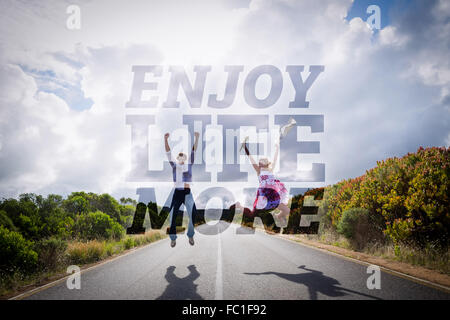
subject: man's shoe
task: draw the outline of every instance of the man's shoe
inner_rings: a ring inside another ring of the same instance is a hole
[[[194,239],[195,238],[191,237],[189,239],[189,244],[193,246],[194,244]]]
[[[175,247],[176,243],[176,240],[171,240],[171,243],[170,244],[172,248]]]

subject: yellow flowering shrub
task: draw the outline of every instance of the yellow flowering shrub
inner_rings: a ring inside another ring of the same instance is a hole
[[[337,226],[345,210],[352,208],[364,208],[368,210],[370,215],[380,218],[383,224],[384,233],[395,242],[408,242],[422,245],[433,243],[448,247],[449,239],[450,223],[449,202],[450,148],[440,147],[424,148],[420,147],[416,153],[409,153],[401,158],[391,158],[378,162],[376,167],[366,171],[366,174],[358,178],[345,180],[326,188],[323,204],[327,215],[331,220],[333,227]]]

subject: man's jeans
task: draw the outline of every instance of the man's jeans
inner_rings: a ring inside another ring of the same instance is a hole
[[[169,231],[169,235],[171,240],[175,240],[177,238],[176,231],[176,217],[180,207],[183,203],[186,208],[188,214],[189,220],[187,234],[188,237],[193,237],[195,232],[194,233],[194,228],[193,219],[195,218],[196,208],[192,194],[190,189],[186,189],[182,188],[183,189],[175,189],[173,195],[169,220],[171,224]]]

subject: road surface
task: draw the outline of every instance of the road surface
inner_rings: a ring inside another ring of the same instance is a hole
[[[368,289],[366,283],[368,277],[367,266],[341,257],[257,231],[255,234],[236,234],[237,225],[221,222],[213,227],[203,225],[198,228],[195,237],[195,246],[189,246],[186,235],[180,235],[175,248],[170,248],[168,239],[157,242],[87,271],[81,274],[81,289],[68,289],[64,281],[27,297],[27,299],[230,299],[234,300],[259,299],[450,299],[449,293],[385,272],[381,273],[381,289]],[[205,235],[200,233],[218,229],[225,230],[218,235]]]

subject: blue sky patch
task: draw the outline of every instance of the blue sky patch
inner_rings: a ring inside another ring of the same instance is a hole
[[[367,8],[371,5],[376,5],[380,7],[381,21],[381,30],[385,27],[390,24],[389,13],[390,9],[393,5],[395,1],[391,0],[355,0],[352,5],[347,14],[346,19],[349,21],[356,17],[360,17],[363,21],[367,21],[368,17],[372,14],[367,13]]]
[[[69,82],[58,78],[53,70],[41,70],[30,68],[24,65],[19,64],[19,67],[26,73],[35,79],[39,91],[50,93],[54,94],[64,100],[69,106],[72,109],[81,111],[82,110],[88,109],[93,105],[94,101],[90,98],[86,98],[83,91],[81,89],[81,78],[75,82]],[[78,69],[82,66],[74,62],[70,64]],[[63,61],[61,57],[57,60]],[[69,63],[68,59],[64,61]]]

